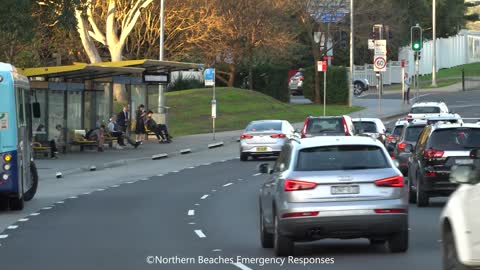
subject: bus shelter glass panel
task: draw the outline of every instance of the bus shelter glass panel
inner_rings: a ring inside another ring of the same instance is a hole
[[[98,127],[102,124],[107,124],[110,117],[111,117],[110,112],[110,104],[111,100],[110,85],[109,83],[95,83],[95,93],[94,91],[95,98],[95,105],[96,111],[95,109],[94,117],[92,121],[94,121],[96,127]]]
[[[50,90],[48,97],[48,106],[49,111],[48,116],[48,134],[52,139],[56,139],[57,142],[63,142],[65,128],[64,125],[64,91],[56,91]]]
[[[84,94],[84,125],[85,129],[89,130],[94,128],[93,122],[92,119],[92,115],[94,115],[94,98],[95,92],[89,91],[85,91]]]
[[[33,118],[33,126],[32,124],[33,131],[34,141],[37,142],[43,143],[48,141],[47,126],[48,121],[48,116],[46,111],[47,109],[47,90],[34,89],[33,92],[32,102],[38,102],[40,106],[40,118]]]
[[[159,100],[158,101],[159,95],[159,86],[157,85],[150,85],[147,87],[148,91],[148,102],[147,106],[148,110],[152,110],[154,112],[158,112]]]
[[[68,109],[67,118],[67,126],[68,132],[67,141],[72,141],[73,137],[74,131],[82,129],[82,92],[78,91],[73,92],[72,90],[67,93],[67,111]]]

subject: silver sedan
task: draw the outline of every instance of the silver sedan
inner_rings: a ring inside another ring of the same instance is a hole
[[[294,128],[288,121],[282,120],[262,120],[250,122],[240,137],[240,159],[246,162],[251,155],[256,157],[263,156],[278,155],[286,141],[294,135]]]
[[[313,241],[328,238],[348,239],[359,238],[368,238],[371,244],[387,244],[391,252],[405,252],[408,248],[408,191],[401,173],[391,159],[380,141],[367,137],[344,137],[307,138],[300,140],[290,140],[284,147],[273,169],[266,163],[259,166],[259,172],[269,174],[269,178],[263,185],[260,191],[260,221],[261,243],[264,248],[274,248],[276,256],[287,256],[292,255],[295,242]]]

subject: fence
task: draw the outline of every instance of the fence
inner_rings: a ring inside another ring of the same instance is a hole
[[[389,85],[402,82],[401,73],[401,62],[397,61],[391,61],[387,63],[387,68],[385,72],[383,72],[383,80],[385,85]],[[377,80],[373,64],[367,64],[362,66],[358,65],[354,65],[354,79],[367,79],[370,83],[372,85],[377,83]]]

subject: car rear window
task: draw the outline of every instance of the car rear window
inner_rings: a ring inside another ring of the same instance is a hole
[[[407,127],[406,131],[405,132],[405,141],[414,142],[416,142],[425,126],[423,125],[419,125],[421,126],[413,126]]]
[[[373,122],[361,121],[358,121],[354,122],[355,129],[357,132],[361,132],[362,131],[366,133],[376,133],[378,132],[376,124]]]
[[[390,167],[382,149],[376,146],[360,145],[344,145],[340,146],[330,146],[310,148],[303,149],[299,151],[296,167],[296,171],[316,171],[339,170],[354,170],[371,169],[386,168]]]
[[[249,131],[255,132],[272,131],[277,131],[282,130],[282,123],[280,122],[259,122],[257,123],[252,123],[248,126],[246,130]]]
[[[423,106],[421,107],[415,107],[411,108],[410,113],[417,114],[438,113],[440,113],[440,108],[435,106],[427,106],[423,107]]]
[[[436,149],[441,150],[469,150],[475,148],[480,148],[480,128],[455,128],[453,129],[440,129],[433,132],[429,140],[427,147]]]
[[[402,126],[396,126],[393,131],[392,134],[392,135],[396,136],[400,136],[402,132],[404,127]]]
[[[309,120],[307,127],[307,134],[316,135],[328,135],[341,134],[345,134],[344,126],[341,118],[313,118]]]

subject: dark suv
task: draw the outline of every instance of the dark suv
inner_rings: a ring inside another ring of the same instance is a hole
[[[428,206],[430,197],[448,196],[456,189],[457,185],[449,181],[451,169],[455,166],[478,166],[478,160],[469,158],[471,150],[480,148],[480,125],[474,124],[466,124],[436,123],[438,124],[426,126],[419,137],[416,147],[414,147],[410,144],[406,145],[405,152],[413,151],[408,166],[410,193],[409,199],[412,204],[416,202],[419,207]]]
[[[408,162],[410,155],[411,157],[411,152],[405,152],[406,145],[410,144],[414,148],[421,133],[424,128],[427,124],[427,120],[413,120],[413,121],[405,123],[393,151],[393,156],[399,163],[399,169],[405,177],[408,173]]]
[[[312,137],[319,136],[353,136],[356,134],[354,125],[352,120],[350,116],[345,115],[341,116],[315,117],[311,116],[307,117],[304,123],[304,127],[302,128],[301,133],[302,138]]]

